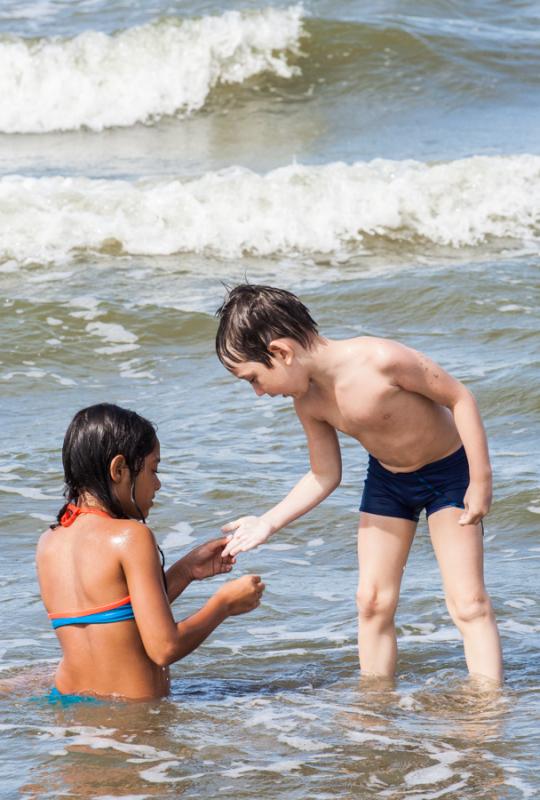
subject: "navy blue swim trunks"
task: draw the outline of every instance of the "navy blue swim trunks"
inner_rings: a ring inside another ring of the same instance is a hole
[[[421,510],[425,509],[427,517],[439,510],[446,507],[464,508],[464,496],[469,484],[469,468],[465,451],[463,447],[444,458],[426,465],[412,472],[393,472],[383,467],[377,459],[370,455],[366,479],[360,507],[360,511],[378,515],[402,518],[418,522]]]

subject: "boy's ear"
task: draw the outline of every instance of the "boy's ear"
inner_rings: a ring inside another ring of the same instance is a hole
[[[122,476],[128,468],[124,456],[119,454],[115,456],[112,460],[110,464],[109,471],[111,479],[114,483],[118,483],[122,480]]]
[[[280,360],[287,365],[290,364],[294,356],[294,349],[288,339],[280,338],[271,341],[268,346],[268,349],[272,356],[278,360]]]

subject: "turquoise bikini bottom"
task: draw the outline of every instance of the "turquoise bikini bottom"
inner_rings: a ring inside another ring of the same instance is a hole
[[[103,701],[94,697],[74,694],[62,694],[54,685],[47,697],[48,702],[54,704],[59,703],[63,706],[79,703],[94,704],[103,704]]]

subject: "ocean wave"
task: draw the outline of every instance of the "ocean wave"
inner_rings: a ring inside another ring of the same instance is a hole
[[[290,78],[298,69],[288,64],[288,55],[297,52],[302,32],[302,6],[292,6],[285,9],[270,8],[251,12],[228,11],[219,16],[207,16],[197,20],[162,19],[112,35],[89,30],[70,39],[52,38],[30,40],[18,37],[3,37],[0,41],[0,131],[7,133],[34,133],[74,130],[84,127],[97,131],[116,126],[128,126],[181,112],[187,113],[202,107],[212,88],[218,84],[242,83],[252,76],[268,71],[282,78]]]
[[[509,23],[502,27],[479,21],[472,25],[469,20],[422,16],[386,15],[366,12],[367,18],[362,21],[346,21],[308,17],[305,23],[306,39],[302,44],[301,75],[281,86],[280,91],[284,98],[300,98],[308,91],[307,98],[331,93],[359,98],[371,107],[375,104],[407,105],[426,102],[426,97],[435,95],[437,104],[455,109],[456,98],[493,99],[499,95],[507,103],[509,85],[514,95],[519,87],[537,86],[539,81],[538,30],[533,26],[518,28]]]
[[[44,263],[77,257],[86,252],[101,252],[110,255],[166,255],[189,252],[230,257],[293,254],[328,254],[342,259],[368,250],[373,237],[395,242],[431,243],[455,248],[480,245],[493,238],[530,240],[540,236],[540,155],[488,157],[480,156],[432,165],[414,161],[377,160],[352,164],[336,163],[320,166],[291,165],[260,175],[244,168],[234,167],[188,179],[99,180],[80,177],[41,177],[6,176],[0,180],[0,261]]]

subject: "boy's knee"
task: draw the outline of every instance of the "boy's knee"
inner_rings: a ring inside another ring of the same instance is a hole
[[[383,619],[390,619],[394,616],[397,604],[397,597],[394,592],[381,589],[375,586],[367,586],[359,585],[356,595],[356,600],[359,617],[364,620],[368,620],[376,618]]]
[[[456,624],[467,624],[491,617],[493,613],[491,602],[489,596],[484,592],[479,592],[468,596],[452,597],[447,598],[447,605],[450,613]]]

